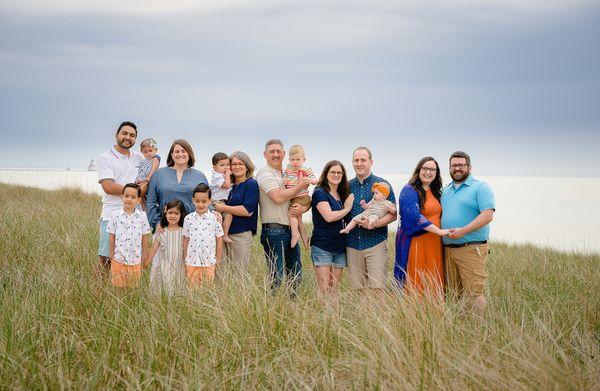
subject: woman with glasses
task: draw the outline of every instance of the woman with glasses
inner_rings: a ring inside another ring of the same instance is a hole
[[[236,271],[247,272],[253,241],[252,236],[256,235],[257,229],[259,194],[258,182],[253,178],[255,166],[247,154],[238,150],[230,155],[230,168],[233,176],[232,187],[228,197],[227,204],[218,203],[213,206],[218,212],[231,214],[233,218],[229,231],[230,243],[226,243],[225,248],[224,266]]]
[[[338,288],[343,268],[347,266],[346,253],[346,238],[339,232],[345,227],[348,215],[352,208],[354,196],[350,191],[345,168],[342,163],[336,160],[332,160],[325,165],[316,188],[313,193],[311,203],[312,210],[313,232],[310,242],[311,246],[311,256],[315,270],[318,288],[318,298],[323,305],[326,299],[331,301],[333,305],[337,307],[338,297]]]
[[[443,289],[442,236],[448,235],[449,229],[440,229],[442,209],[440,202],[442,191],[442,182],[438,162],[432,157],[424,157],[418,163],[408,183],[402,189],[399,199],[399,208],[401,221],[396,240],[396,254],[394,274],[400,288],[405,288],[409,291],[426,292],[441,297]]]

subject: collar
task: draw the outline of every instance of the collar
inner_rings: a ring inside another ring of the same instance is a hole
[[[374,177],[374,174],[371,172],[369,176],[365,178],[362,182],[360,180],[357,175],[355,178],[358,183],[362,185],[368,182],[372,182]]]
[[[133,216],[141,214],[141,211],[137,208],[135,208],[133,213],[130,215],[128,215],[124,208],[121,208],[120,211],[122,215],[124,215],[129,218],[133,217]]]
[[[130,158],[132,153],[129,150],[129,155],[124,155],[119,152],[115,147],[114,145],[113,145],[110,150],[117,159],[126,158]]]
[[[455,188],[459,188],[463,185],[470,186],[468,187],[472,186],[472,185],[475,180],[475,179],[472,174],[470,174],[467,179],[463,182],[457,187],[455,186],[456,184],[454,181],[450,184]]]

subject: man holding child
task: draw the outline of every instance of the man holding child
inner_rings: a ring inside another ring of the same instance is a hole
[[[291,247],[291,234],[289,213],[299,216],[305,209],[300,205],[290,205],[290,200],[309,187],[309,178],[300,178],[295,186],[286,189],[284,182],[282,165],[285,154],[283,142],[277,139],[268,140],[263,154],[267,164],[257,171],[257,180],[259,187],[259,195],[260,215],[262,223],[261,242],[263,246],[269,269],[269,276],[273,290],[281,285],[284,275],[286,275],[293,295],[296,295],[302,276],[302,267],[299,246]]]
[[[130,150],[135,144],[137,136],[137,127],[133,122],[125,121],[119,125],[116,134],[116,144],[96,158],[98,179],[104,193],[102,200],[102,212],[99,224],[99,247],[98,252],[99,258],[95,270],[98,278],[104,278],[110,267],[109,252],[109,235],[107,231],[107,227],[110,216],[123,207],[122,193],[125,184],[135,182],[140,164],[144,160],[144,156],[140,153]],[[143,194],[146,189],[146,183],[140,185]]]
[[[347,258],[349,279],[351,287],[355,289],[370,288],[381,292],[387,287],[387,265],[388,255],[387,240],[388,236],[387,225],[396,220],[396,213],[390,211],[371,225],[368,221],[359,222],[357,226],[348,233],[346,253]],[[350,181],[350,190],[354,197],[354,201],[350,216],[354,218],[365,210],[363,206],[372,200],[374,190],[384,188],[386,199],[395,205],[396,201],[392,187],[387,181],[374,175],[371,170],[373,163],[371,151],[367,147],[361,146],[354,150],[352,164],[357,176]]]

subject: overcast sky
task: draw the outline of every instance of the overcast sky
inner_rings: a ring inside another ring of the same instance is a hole
[[[56,1],[0,0],[0,166],[82,167],[113,144],[116,127],[124,119],[138,123],[141,138],[154,137],[165,153],[174,137],[191,141],[202,169],[209,167],[210,156],[217,151],[245,150],[262,166],[262,147],[266,138],[281,137],[288,146],[297,142],[305,145],[310,165],[319,171],[327,160],[336,158],[348,163],[353,148],[363,144],[373,148],[376,173],[409,173],[421,156],[434,155],[445,168],[448,154],[461,148],[471,154],[475,171],[487,175],[533,175],[600,176],[600,1],[509,0],[455,1],[160,1]]]

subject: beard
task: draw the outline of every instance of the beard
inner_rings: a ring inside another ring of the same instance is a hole
[[[459,171],[451,172],[451,177],[454,182],[462,182],[466,179],[467,179],[470,173],[469,169],[464,171]]]
[[[121,141],[117,141],[117,145],[122,148],[127,150],[131,148],[134,144],[131,142],[126,142],[122,140]]]

